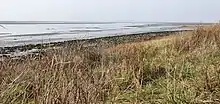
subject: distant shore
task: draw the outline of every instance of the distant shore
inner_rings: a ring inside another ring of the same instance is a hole
[[[95,22],[87,21],[0,21],[0,25],[3,24],[104,24],[119,23],[150,23],[165,24],[163,23],[168,24],[175,24],[190,25],[209,25],[214,23],[206,23],[190,22],[104,22],[96,21],[98,22],[94,21]]]

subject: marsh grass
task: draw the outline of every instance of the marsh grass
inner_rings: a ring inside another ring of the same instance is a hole
[[[69,103],[73,104],[78,103],[152,103],[156,104],[171,103],[181,104],[198,103],[220,103],[220,68],[220,53],[219,49],[220,35],[220,27],[216,25],[209,27],[198,27],[198,29],[192,32],[186,32],[167,37],[149,41],[123,44],[116,45],[106,47],[103,45],[96,47],[83,47],[83,45],[76,45],[47,51],[40,57],[29,57],[22,60],[16,60],[6,59],[0,62],[0,103],[43,103],[62,104]]]

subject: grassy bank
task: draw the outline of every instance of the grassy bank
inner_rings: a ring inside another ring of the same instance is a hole
[[[29,57],[22,60],[14,60],[6,59],[0,63],[0,103],[58,103],[62,104],[69,103],[75,104],[76,103],[153,103],[157,104],[170,103],[175,103],[179,104],[184,103],[220,103],[220,61],[220,26],[217,25],[204,28],[201,27],[192,32],[187,32],[154,40],[131,43],[122,44],[105,47],[107,45],[99,45],[99,47],[83,47],[80,45],[68,46],[65,48],[50,50],[43,54],[43,57]]]

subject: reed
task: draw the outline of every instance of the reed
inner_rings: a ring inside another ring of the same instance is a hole
[[[192,32],[186,32],[154,40],[132,43],[128,43],[105,47],[82,47],[82,45],[76,45],[47,51],[42,56],[36,57],[27,57],[21,60],[6,59],[0,62],[0,103],[42,103],[63,104],[68,103],[72,104],[81,103],[178,103],[220,103],[220,66],[219,62],[220,58],[219,44],[220,40],[220,28],[218,24],[214,26],[206,27],[200,27],[196,30]]]

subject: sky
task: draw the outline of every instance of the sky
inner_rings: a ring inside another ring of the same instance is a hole
[[[100,21],[117,22],[121,21],[146,22],[215,22],[220,20],[220,0],[0,0],[0,21]]]

